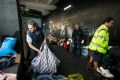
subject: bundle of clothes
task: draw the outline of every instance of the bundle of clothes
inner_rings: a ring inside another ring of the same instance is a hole
[[[6,37],[2,43],[1,47],[0,48],[0,70],[3,70],[1,69],[6,68],[11,65],[14,64],[16,55],[16,51],[14,49],[17,39],[12,37]]]

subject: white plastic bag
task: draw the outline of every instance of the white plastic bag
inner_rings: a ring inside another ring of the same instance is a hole
[[[31,63],[33,71],[41,74],[48,73],[56,73],[57,71],[57,66],[58,66],[60,62],[58,58],[54,55],[48,47],[47,44],[44,44],[43,47],[43,49],[41,53],[39,53],[39,55],[34,58]]]

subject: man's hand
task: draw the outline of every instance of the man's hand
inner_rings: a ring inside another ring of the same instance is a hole
[[[41,50],[36,51],[39,53],[37,54],[41,53]]]
[[[108,46],[108,50],[112,49],[113,46]]]
[[[81,43],[82,45],[84,42],[84,40],[82,40]]]
[[[45,36],[43,43],[47,43],[47,38]]]
[[[47,43],[45,39],[43,42],[43,43]]]
[[[42,52],[40,51],[42,50],[38,49],[30,43],[28,43],[29,47],[37,52],[38,52],[38,54]]]

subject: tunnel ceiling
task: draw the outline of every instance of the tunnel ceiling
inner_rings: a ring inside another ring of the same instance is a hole
[[[55,6],[54,4],[58,2],[60,0],[20,0],[20,5],[24,5],[25,10],[24,8],[25,12],[26,11],[30,9],[36,10],[42,12],[43,15],[48,15],[49,13],[57,8],[56,4]]]
[[[20,0],[20,4],[23,5],[24,5],[25,9],[23,10],[27,10],[26,11],[30,9],[36,10],[42,12],[43,15],[45,16],[49,14],[57,9],[62,9],[66,6],[70,4],[76,5],[80,5],[77,7],[81,8],[79,7],[84,6],[90,3],[91,4],[96,4],[102,2],[119,1],[120,0]]]

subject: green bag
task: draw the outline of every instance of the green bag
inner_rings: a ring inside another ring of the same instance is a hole
[[[80,74],[72,74],[68,76],[69,77],[64,80],[84,80],[82,75]]]

